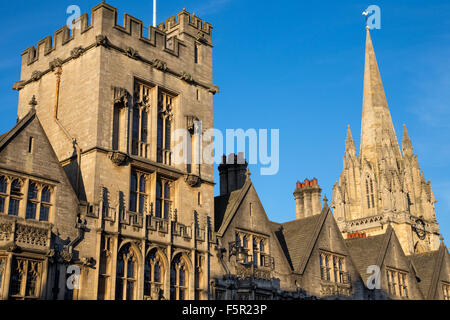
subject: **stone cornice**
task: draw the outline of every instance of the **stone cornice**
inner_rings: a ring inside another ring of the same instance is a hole
[[[159,71],[164,72],[184,81],[189,84],[201,87],[213,94],[219,93],[219,87],[213,84],[205,83],[195,79],[192,75],[184,71],[178,72],[168,67],[166,62],[158,59],[151,61],[141,56],[138,51],[131,47],[123,48],[113,44],[103,35],[98,35],[96,38],[96,42],[86,47],[77,47],[72,50],[70,55],[68,58],[64,59],[57,58],[49,63],[49,68],[43,71],[35,70],[32,74],[29,79],[18,81],[13,85],[13,90],[19,91],[29,84],[40,80],[44,76],[54,70],[56,65],[60,67],[69,62],[78,58],[90,50],[100,46],[108,49],[112,49],[123,54],[130,58],[144,63]]]

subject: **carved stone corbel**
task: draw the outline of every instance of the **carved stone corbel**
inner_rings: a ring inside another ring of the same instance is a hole
[[[114,152],[110,152],[108,156],[109,156],[110,160],[117,166],[123,166],[127,164],[129,159],[127,154],[121,152],[115,151]]]

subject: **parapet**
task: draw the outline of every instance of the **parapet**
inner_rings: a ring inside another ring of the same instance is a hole
[[[54,37],[48,36],[33,46],[27,49],[22,53],[24,65],[30,65],[34,63],[44,56],[47,56],[72,42],[78,38],[87,38],[94,39],[100,35],[106,36],[118,30],[124,36],[129,36],[140,40],[150,46],[159,47],[163,52],[179,58],[180,52],[180,47],[186,44],[178,39],[182,33],[191,36],[192,41],[198,41],[206,45],[212,46],[212,26],[206,22],[184,10],[177,14],[177,18],[171,17],[157,27],[149,26],[147,37],[143,32],[144,26],[142,21],[125,13],[123,27],[117,23],[118,9],[103,2],[91,9],[91,19],[90,24],[88,13],[84,14],[74,22],[79,23],[80,27],[72,32],[66,25],[55,32]],[[184,37],[184,41],[189,41],[188,37]],[[83,41],[75,41],[78,43]]]
[[[193,14],[192,15],[184,9],[176,15],[177,17],[173,16],[167,19],[165,23],[161,23],[158,27],[158,29],[162,30],[169,34],[177,33],[178,34],[182,33],[186,33],[194,38],[199,41],[205,44],[212,44],[212,25],[207,22],[203,22],[202,20]]]

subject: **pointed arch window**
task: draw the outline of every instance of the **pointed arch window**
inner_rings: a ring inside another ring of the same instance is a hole
[[[120,249],[117,259],[116,286],[116,300],[136,300],[137,285],[138,267],[136,254],[129,243]]]
[[[185,261],[181,254],[178,254],[173,260],[171,266],[171,290],[170,294],[171,300],[184,300],[188,299],[188,269]]]
[[[161,257],[157,250],[158,249],[153,249],[147,256],[145,263],[144,280],[144,296],[146,299],[157,300],[161,299],[163,297],[164,275],[165,273]]]
[[[372,177],[368,176],[366,178],[366,196],[368,208],[370,209],[375,207],[374,196],[374,189]]]
[[[101,245],[101,249],[99,271],[98,300],[106,300],[110,298],[109,294],[111,286],[111,281],[112,249],[112,238],[108,236],[102,236]]]

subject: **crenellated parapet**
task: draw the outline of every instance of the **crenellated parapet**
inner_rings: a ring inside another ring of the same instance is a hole
[[[142,21],[125,13],[123,17],[123,26],[118,24],[118,9],[103,2],[92,8],[90,16],[86,13],[72,23],[76,27],[71,29],[66,25],[55,32],[54,36],[48,36],[38,42],[36,46],[32,46],[22,52],[22,75],[21,80],[15,84],[13,89],[20,90],[29,83],[37,81],[46,74],[72,60],[77,59],[95,48],[99,46],[114,50],[127,56],[132,59],[139,60],[162,72],[168,72],[183,80],[183,75],[187,74],[191,75],[190,82],[204,87],[213,93],[217,93],[219,89],[207,81],[211,79],[199,79],[194,73],[193,51],[194,43],[200,43],[212,48],[212,26],[183,9],[176,17],[170,18],[156,28],[152,26],[145,28]],[[171,67],[176,64],[180,65],[178,61],[185,65],[187,69],[181,70]],[[147,34],[144,33],[144,28],[148,30]],[[160,68],[162,63],[165,68]]]
[[[192,15],[184,9],[175,16],[177,17],[173,16],[167,19],[165,23],[161,23],[158,27],[158,29],[162,30],[171,35],[185,33],[189,35],[199,41],[205,44],[212,44],[212,25],[207,22],[202,22],[204,21],[193,14]]]

